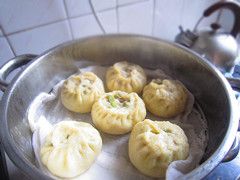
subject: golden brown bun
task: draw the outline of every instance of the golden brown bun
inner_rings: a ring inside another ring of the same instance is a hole
[[[175,80],[167,80],[153,79],[149,84],[144,87],[143,94],[143,99],[148,110],[155,115],[164,118],[168,118],[176,116],[183,112],[185,109],[187,101],[187,92],[185,87],[177,81]]]
[[[100,98],[93,105],[91,113],[93,122],[97,128],[106,133],[113,134],[124,134],[130,132],[135,124],[140,121],[145,120],[144,119],[146,115],[146,111],[144,103],[142,99],[135,93],[128,93],[121,91],[112,91],[114,92],[107,93]]]
[[[133,64],[123,61],[124,62],[120,62],[116,63],[111,67],[107,70],[106,79],[107,88],[111,91],[117,90],[124,91],[129,93],[132,92],[141,93],[142,90],[146,83],[146,75],[142,67],[138,66],[140,65]]]
[[[187,138],[183,130],[178,126],[167,121],[154,121],[147,119],[143,121],[136,124],[133,129],[130,136],[129,143],[129,156],[130,160],[135,167],[141,172],[146,175],[153,177],[164,177],[167,169],[170,163],[177,160],[183,160],[187,158],[189,153],[189,146]]]
[[[65,81],[61,90],[61,100],[63,105],[69,110],[74,112],[85,113],[90,112],[93,104],[103,93],[105,93],[103,84],[102,80],[97,77],[94,73],[90,72],[86,72],[81,74],[72,76],[66,80]]]

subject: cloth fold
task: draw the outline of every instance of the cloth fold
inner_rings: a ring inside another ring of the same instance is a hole
[[[60,97],[60,91],[63,81],[60,81],[53,89],[51,93],[40,93],[31,104],[28,110],[27,117],[30,127],[33,133],[32,139],[32,143],[36,159],[36,163],[43,172],[55,179],[62,179],[52,175],[42,163],[40,157],[40,150],[46,136],[51,130],[54,124],[62,120],[66,119],[78,121],[83,121],[91,124],[94,126],[92,122],[90,113],[82,114],[71,112],[62,105]],[[97,180],[101,175],[101,179],[106,179],[117,180],[123,179],[127,180],[138,179],[152,179],[149,177],[145,176],[135,169],[131,163],[128,156],[128,144],[129,134],[116,136],[107,134],[100,132],[103,142],[103,146],[102,151],[92,166],[84,173],[74,179],[86,179]],[[188,90],[188,102],[184,113],[174,118],[167,120],[180,126],[184,130],[186,135],[187,135],[190,146],[190,153],[187,159],[173,162],[169,165],[166,174],[166,179],[174,179],[183,178],[185,174],[197,167],[204,153],[204,151],[207,145],[208,137],[208,133],[207,122],[200,110],[195,108],[193,95]],[[90,71],[94,73],[105,82],[105,74],[108,67],[96,66],[90,66],[85,68],[79,69],[79,72],[85,72]],[[145,69],[145,71],[149,80],[153,78],[168,78],[173,79],[161,70],[151,70]],[[164,120],[153,115],[148,112],[146,118],[154,120]]]

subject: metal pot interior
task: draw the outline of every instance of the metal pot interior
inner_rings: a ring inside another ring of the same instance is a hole
[[[42,174],[36,167],[33,150],[31,144],[31,138],[32,134],[25,116],[27,109],[34,98],[41,92],[49,92],[56,83],[61,80],[76,72],[77,68],[87,66],[92,64],[109,65],[122,60],[129,61],[140,65],[144,67],[153,69],[160,68],[169,72],[171,76],[175,77],[184,83],[187,88],[193,93],[197,101],[200,105],[208,121],[209,133],[209,140],[207,148],[203,158],[203,162],[211,156],[221,144],[229,127],[231,116],[230,104],[227,91],[221,79],[213,69],[199,57],[188,51],[173,44],[158,40],[140,36],[120,35],[104,36],[74,41],[60,46],[38,57],[16,80],[9,89],[4,98],[4,104],[3,119],[6,124],[6,129],[1,129],[5,134],[5,143],[6,150],[10,157],[15,163],[32,177],[37,174]],[[27,165],[29,167],[22,167]]]

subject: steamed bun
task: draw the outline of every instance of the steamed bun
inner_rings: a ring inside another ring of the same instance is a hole
[[[96,158],[100,152],[102,147],[102,140],[99,133],[93,126],[89,124],[84,122],[68,121],[61,121],[55,125],[53,129],[47,137],[46,136],[45,142],[41,148],[40,153],[41,161],[48,169],[52,174],[62,178],[72,178],[77,176],[86,171],[93,163]]]
[[[141,93],[142,90],[146,83],[146,75],[143,69],[143,68],[138,65],[130,63],[123,61],[124,62],[120,62],[116,63],[111,67],[107,70],[106,79],[107,88],[111,91],[118,90],[124,91],[129,93],[132,92]]]
[[[178,126],[167,121],[154,121],[147,119],[143,121],[136,124],[133,129],[130,136],[129,143],[129,156],[130,160],[135,167],[141,172],[146,175],[153,177],[164,177],[167,169],[170,163],[177,160],[183,160],[187,158],[189,153],[189,147],[188,140],[183,130]]]
[[[100,96],[101,95],[105,92],[102,80],[95,75],[94,73],[90,72],[86,72],[78,75],[74,75],[69,78],[65,81],[61,90],[61,100],[63,105],[69,110],[74,112],[85,113],[90,112],[93,104]]]
[[[188,95],[185,87],[177,81],[175,80],[170,80],[166,79],[162,80],[158,79],[153,79],[149,84],[144,87],[143,94],[143,99],[148,110],[155,115],[164,118],[168,118],[176,116],[183,112],[185,109],[186,104]]]
[[[113,134],[123,134],[127,133],[132,130],[133,126],[144,119],[146,115],[146,111],[144,103],[142,99],[135,93],[128,93],[121,91],[112,91],[114,92],[107,93],[100,98],[93,105],[91,113],[93,122],[97,128],[106,133]]]

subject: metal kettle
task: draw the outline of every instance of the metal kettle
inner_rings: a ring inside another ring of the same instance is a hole
[[[238,55],[238,44],[236,38],[240,30],[240,4],[236,2],[232,1],[227,1],[223,2],[219,2],[211,6],[204,11],[203,16],[199,20],[193,31],[188,30],[184,31],[180,26],[180,34],[176,35],[175,42],[179,43],[195,51],[207,59],[211,62],[221,70],[225,72],[231,70]],[[235,18],[233,27],[230,33],[227,33],[222,30],[220,25],[216,23],[211,24],[210,30],[197,31],[197,27],[203,18],[210,16],[214,12],[222,8],[230,9],[233,13]]]

